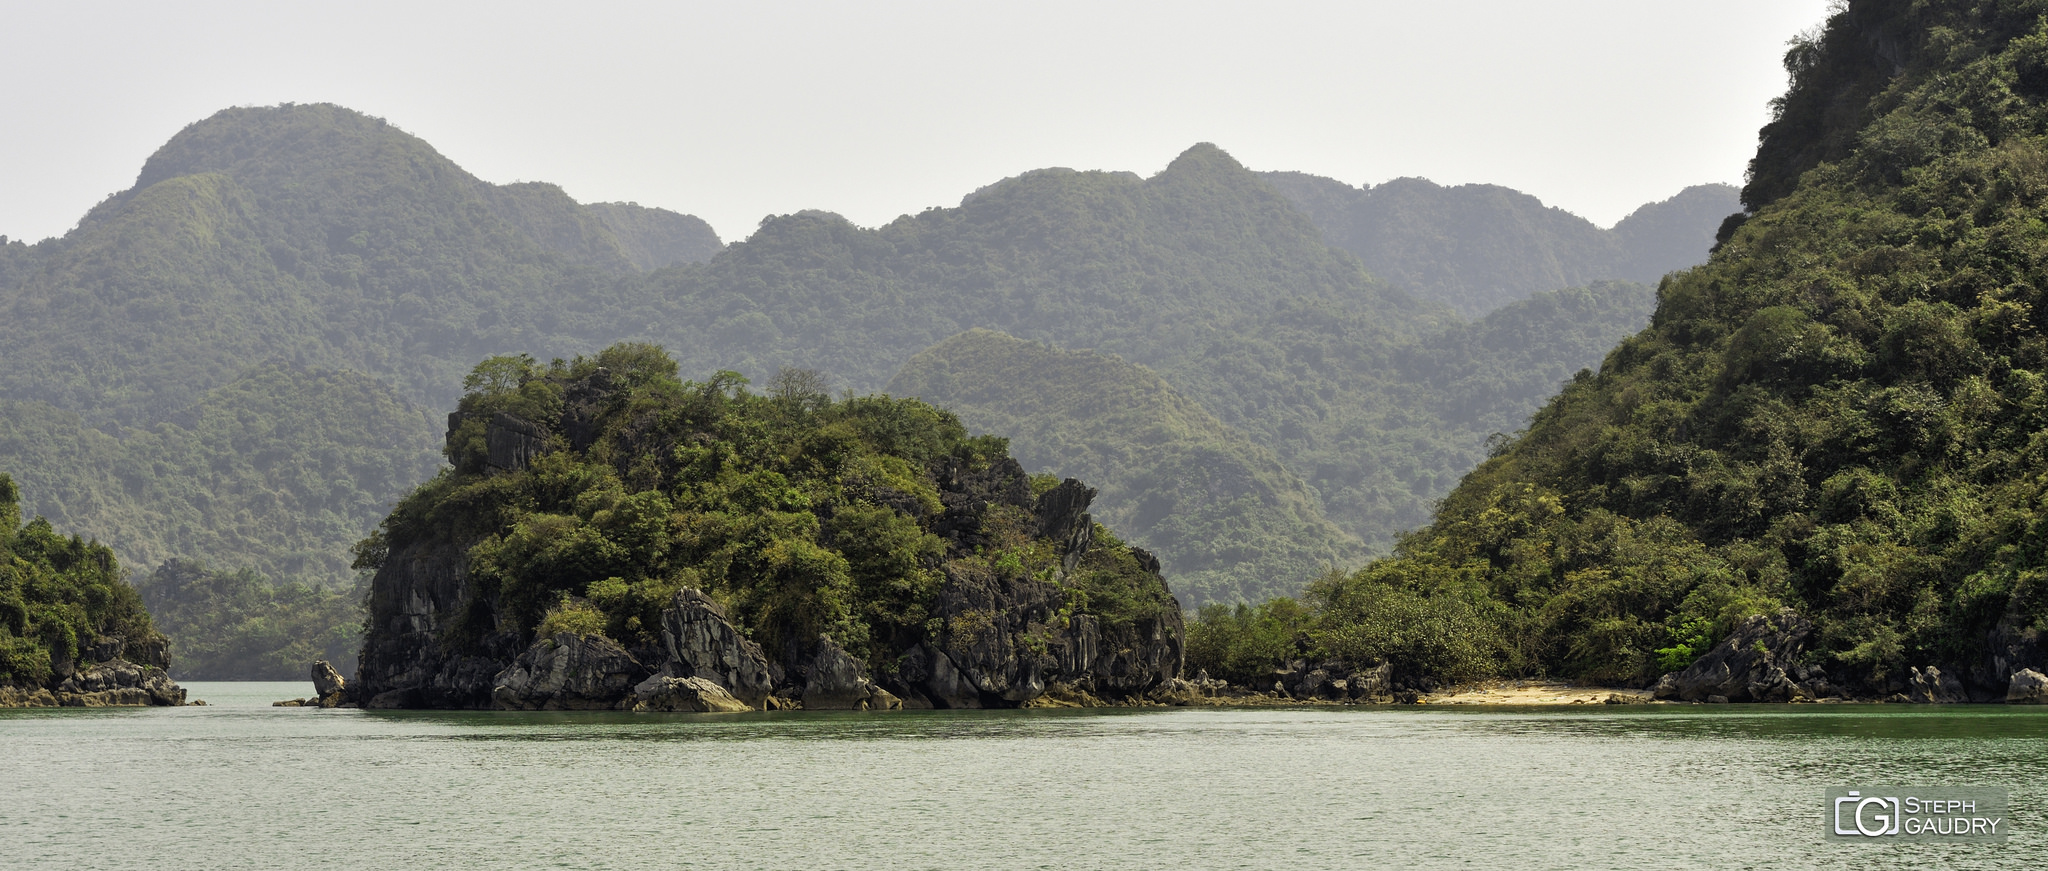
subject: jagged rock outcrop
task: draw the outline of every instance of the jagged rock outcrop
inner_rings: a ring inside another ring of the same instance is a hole
[[[535,423],[505,412],[498,412],[491,418],[486,429],[487,462],[491,468],[506,471],[523,469],[534,459],[548,450],[547,432]]]
[[[662,615],[663,641],[677,677],[698,677],[708,679],[749,707],[760,709],[773,689],[770,664],[759,645],[744,636],[731,622],[723,608],[696,589],[686,588],[676,594],[671,605]]]
[[[315,689],[315,698],[319,706],[325,708],[337,707],[346,701],[346,679],[325,660],[316,660],[311,667],[311,679]]]
[[[1803,693],[1793,674],[1815,628],[1809,620],[1787,609],[1774,616],[1754,615],[1742,620],[1731,633],[1683,671],[1665,674],[1653,690],[1653,697],[1666,700],[1707,701],[1716,696],[1732,702],[1787,702]]]
[[[491,595],[476,588],[469,579],[465,543],[434,539],[396,543],[373,581],[368,603],[369,617],[356,677],[349,694],[368,708],[482,709],[490,707],[496,676],[527,648],[517,631],[496,626],[497,603]],[[466,625],[468,638],[453,638],[452,626],[475,614],[486,619]]]
[[[1374,702],[1391,700],[1393,691],[1393,668],[1391,663],[1382,663],[1375,667],[1353,672],[1345,679],[1347,693],[1350,698],[1356,701]]]
[[[754,706],[731,695],[725,688],[708,679],[700,677],[678,677],[656,674],[632,688],[632,710],[639,712],[739,713],[754,710]]]
[[[598,710],[621,708],[637,684],[648,676],[648,670],[623,648],[608,638],[564,632],[535,642],[512,665],[496,676],[492,693],[493,706],[506,710]]]
[[[1931,665],[1924,668],[1912,668],[1905,693],[1910,703],[1941,704],[1961,703],[1969,700],[1961,681],[1952,674],[1944,672],[1936,666]]]
[[[2048,704],[2048,676],[2032,669],[2023,669],[2012,674],[2005,699],[2008,704]]]
[[[1184,658],[1184,630],[1178,603],[1164,593],[1154,613],[1109,625],[1093,614],[1058,615],[1062,597],[1058,584],[1006,575],[949,570],[932,611],[944,627],[904,657],[893,683],[936,707],[967,708],[1014,706],[1043,694],[1053,680],[1101,698],[1134,699],[1179,674]],[[1093,525],[1087,511],[1095,492],[1070,478],[1034,501],[1022,485],[1023,473],[1011,463],[976,480],[955,481],[969,496],[947,504],[1008,504],[1032,511],[1038,531],[1059,543],[1063,572],[1071,573],[1090,545]],[[1143,570],[1156,575],[1160,567],[1155,556],[1133,548]]]
[[[58,705],[92,707],[115,706],[176,706],[185,704],[186,690],[171,681],[163,669],[121,660],[115,660],[94,665],[67,678],[55,688]]]
[[[1084,485],[1078,479],[1066,478],[1061,483],[1039,497],[1034,508],[1038,534],[1057,543],[1063,554],[1063,570],[1071,574],[1090,543],[1093,530],[1092,516],[1086,512],[1097,491]]]
[[[87,665],[69,661],[57,663],[57,674],[47,686],[29,686],[0,683],[0,708],[31,707],[179,706],[186,703],[187,691],[168,678],[169,653],[167,640],[158,636],[134,642],[115,635],[96,637],[79,651]]]
[[[900,709],[904,706],[897,697],[876,685],[867,677],[869,668],[828,636],[820,636],[815,657],[809,670],[802,700],[804,710],[883,710]]]

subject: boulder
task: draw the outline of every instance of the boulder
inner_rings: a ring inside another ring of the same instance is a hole
[[[318,705],[324,708],[335,708],[345,701],[346,680],[326,660],[316,660],[311,667],[311,677]]]
[[[342,692],[346,684],[346,679],[325,660],[315,660],[311,667],[311,679],[315,689],[315,695],[322,697]]]
[[[627,707],[632,690],[649,672],[621,646],[606,637],[563,632],[537,641],[494,678],[492,698],[495,707],[504,710],[597,710]]]
[[[1925,704],[1946,704],[1967,702],[1968,698],[1959,679],[1952,674],[1945,673],[1937,667],[1931,665],[1924,668],[1913,668],[1907,682],[1906,696],[1910,702]]]
[[[1172,706],[1185,706],[1198,704],[1204,695],[1199,687],[1191,681],[1175,678],[1162,682],[1147,693],[1147,698],[1153,701]]]
[[[1815,628],[1809,620],[1786,608],[1773,616],[1753,615],[1740,622],[1733,632],[1684,670],[1663,675],[1653,691],[1654,698],[1665,700],[1706,701],[1717,695],[1731,701],[1768,702],[1790,700],[1802,692],[1792,676]]]
[[[760,646],[747,638],[732,624],[723,608],[695,588],[679,591],[661,617],[664,645],[672,664],[666,670],[675,672],[674,676],[704,678],[721,686],[734,698],[755,709],[761,709],[773,689],[770,666]]]
[[[2048,704],[2048,675],[2032,669],[2023,669],[2011,675],[2006,698],[2007,704]]]
[[[633,687],[634,704],[631,709],[637,712],[669,712],[734,713],[753,711],[753,707],[731,695],[725,688],[708,679],[699,677],[675,677],[656,675]]]

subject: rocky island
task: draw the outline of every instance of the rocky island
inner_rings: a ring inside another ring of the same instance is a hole
[[[832,398],[815,372],[785,370],[757,395],[733,372],[699,383],[678,381],[675,363],[658,348],[628,343],[589,357],[543,365],[525,357],[494,357],[475,368],[446,430],[449,469],[405,498],[358,551],[358,567],[373,572],[366,637],[346,702],[373,708],[701,711],[1015,707],[1043,698],[1136,699],[1178,676],[1183,660],[1182,613],[1151,554],[1121,541],[1087,513],[1095,492],[1076,480],[1026,475],[999,438],[970,436],[953,415],[921,402],[883,396]]]
[[[41,516],[22,525],[19,490],[9,475],[0,474],[0,707],[93,707],[185,704],[186,691],[168,678],[170,660],[167,640],[154,629],[136,591],[127,584],[111,550],[98,542],[60,535]]]

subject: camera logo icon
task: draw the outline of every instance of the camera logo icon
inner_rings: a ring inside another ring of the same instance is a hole
[[[1853,790],[1834,800],[1833,832],[1838,835],[1850,836],[1878,837],[1899,834],[1902,814],[1901,798],[1885,796],[1863,796]]]

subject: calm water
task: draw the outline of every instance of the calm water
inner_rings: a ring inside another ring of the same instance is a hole
[[[306,684],[187,684],[211,708],[0,712],[0,868],[1045,868],[1343,868],[2038,867],[2048,862],[2048,709],[1674,706],[1531,710],[1364,709],[945,712],[801,715],[452,714],[274,709],[267,702],[308,693]],[[1839,845],[1820,840],[1822,790],[1833,783],[2008,786],[2017,834],[2004,845]]]

